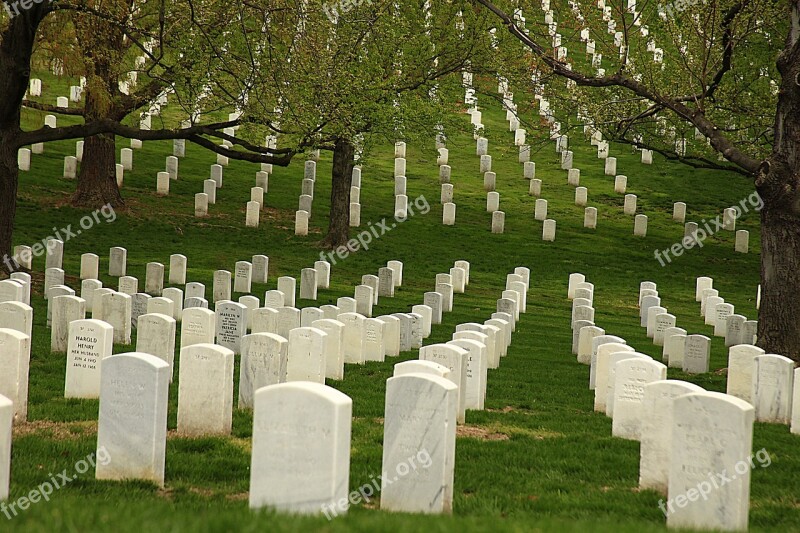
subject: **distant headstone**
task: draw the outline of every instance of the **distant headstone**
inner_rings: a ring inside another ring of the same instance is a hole
[[[456,418],[458,410],[458,387],[447,379],[428,374],[413,373],[390,378],[387,382],[386,393],[382,471],[399,473],[398,466],[407,463],[414,454],[429,467],[422,469],[417,468],[394,480],[383,479],[381,490],[381,509],[398,512],[439,513],[450,513],[452,509],[453,483],[455,455]],[[420,409],[424,409],[425,416],[420,416]]]
[[[179,434],[191,436],[212,435],[230,435],[232,424],[234,353],[230,350],[221,346],[209,344],[196,344],[180,349],[180,372],[178,390],[177,430]]]
[[[274,385],[258,389],[255,398],[250,476],[249,505],[251,509],[267,507],[280,511],[297,514],[324,514],[330,518],[347,511],[349,484],[352,400],[343,393],[319,383],[297,382]]]
[[[458,410],[457,419],[459,423],[465,423],[466,392],[468,351],[457,346],[445,344],[434,344],[425,346],[420,351],[420,360],[424,360],[436,362],[448,368],[451,372],[450,379],[457,387]]]
[[[0,394],[13,402],[14,410],[14,423],[26,422],[27,416],[29,374],[31,347],[31,338],[27,335],[16,330],[0,328],[0,344],[3,348],[0,352],[0,368],[4,369],[0,376]]]
[[[755,367],[755,357],[766,354],[764,350],[755,346],[747,345],[736,345],[729,348],[728,367],[726,393],[732,396],[739,398],[752,404],[753,374]]]
[[[163,360],[170,366],[169,372],[171,382],[173,377],[176,329],[177,324],[173,317],[163,314],[149,313],[140,316],[138,320],[136,350],[137,352],[150,354]]]
[[[709,371],[710,345],[710,339],[702,335],[687,335],[686,337],[683,361],[683,371],[691,374],[706,373]]]
[[[791,420],[792,396],[794,372],[794,362],[790,359],[780,355],[766,354],[756,356],[754,360],[752,390],[751,396],[752,404],[755,408],[755,420],[762,422],[768,422],[784,424],[790,424]]]
[[[326,374],[326,358],[328,335],[323,331],[313,327],[300,327],[292,329],[289,333],[289,338],[286,381],[303,381],[320,383],[324,385]]]
[[[688,505],[667,507],[667,528],[743,531],[748,529],[750,470],[749,465],[743,470],[737,467],[744,459],[751,456],[754,410],[751,405],[739,399],[715,392],[696,392],[677,397],[673,400],[672,455],[670,462],[668,495],[684,495],[709,482],[709,473],[735,472],[735,477]]]
[[[169,366],[163,360],[150,355],[133,352],[111,356],[104,359],[101,368],[101,382],[97,437],[97,449],[104,451],[109,461],[97,461],[95,477],[101,480],[119,480],[138,479],[150,481],[163,487],[166,446]]]
[[[670,463],[673,456],[672,441],[674,399],[685,394],[704,391],[702,387],[688,382],[676,380],[663,380],[644,384],[643,389],[643,398],[640,410],[641,415],[639,485],[643,489],[652,489],[666,495],[669,481]]]
[[[271,333],[254,333],[244,337],[242,344],[242,352],[240,368],[238,408],[243,409],[252,409],[254,404],[254,396],[256,391],[266,386],[286,382],[288,347],[288,340],[278,335]]]
[[[613,415],[612,435],[618,437],[634,440],[640,439],[643,420],[642,416],[644,393],[644,386],[649,383],[666,380],[667,374],[667,367],[661,363],[651,359],[634,358],[621,360],[615,365],[616,375]]]

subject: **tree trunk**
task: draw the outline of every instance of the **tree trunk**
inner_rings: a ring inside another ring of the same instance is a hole
[[[12,261],[13,228],[16,211],[17,193],[19,172],[17,160],[17,153],[20,146],[20,113],[21,103],[29,84],[31,55],[39,24],[51,6],[36,3],[29,9],[23,10],[20,14],[10,19],[0,37],[0,270],[10,272],[17,267]]]
[[[350,209],[350,189],[352,181],[352,173],[354,166],[354,160],[355,148],[349,140],[343,139],[338,139],[335,144],[333,155],[331,201],[328,232],[321,244],[326,247],[335,248],[346,244],[349,239]]]
[[[89,81],[86,91],[84,111],[84,118],[87,123],[97,119],[110,118],[120,122],[132,109],[125,109],[118,86],[119,73],[119,63],[124,52],[123,33],[116,27],[94,17],[82,17],[75,23],[84,38],[80,41],[83,47],[84,56],[88,58],[87,65]],[[98,208],[108,203],[116,207],[124,204],[116,180],[116,150],[115,135],[107,134],[84,138],[84,154],[77,180],[77,189],[71,201],[75,207]]]
[[[98,208],[108,204],[117,207],[124,204],[116,180],[116,151],[115,136],[111,133],[84,138],[84,157],[81,163],[77,181],[77,188],[72,200],[72,204],[77,207]]]
[[[800,362],[800,77],[800,42],[800,1],[796,0],[792,4],[792,27],[784,50],[778,59],[777,66],[782,78],[780,88],[774,130],[775,138],[772,155],[761,166],[756,181],[756,187],[764,203],[761,213],[761,272],[762,286],[758,328],[758,345],[769,353],[780,354]]]
[[[787,356],[798,362],[800,355],[800,215],[784,203],[765,201],[765,206],[761,212],[761,299],[758,328],[758,345],[767,352]],[[794,176],[788,175],[787,180],[794,180]]]
[[[16,209],[16,200],[18,181],[17,153],[14,145],[9,138],[9,132],[0,131],[0,270],[9,273],[18,269],[18,265],[13,261],[13,251],[12,247],[13,227]]]

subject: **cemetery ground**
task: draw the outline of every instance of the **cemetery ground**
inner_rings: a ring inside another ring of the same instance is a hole
[[[754,320],[759,279],[759,215],[752,210],[737,221],[736,229],[750,230],[750,254],[734,253],[734,232],[720,231],[662,268],[653,255],[683,238],[683,224],[672,221],[673,201],[688,203],[687,221],[709,220],[753,193],[745,178],[668,163],[656,154],[653,166],[643,165],[627,146],[613,145],[619,172],[628,176],[628,193],[638,194],[637,213],[649,215],[647,237],[633,236],[633,217],[622,213],[623,200],[588,141],[575,129],[569,142],[591,205],[599,208],[597,230],[583,229],[584,208],[575,205],[573,189],[550,140],[534,146],[532,156],[549,213],[558,223],[555,243],[541,241],[542,223],[533,219],[534,202],[499,105],[483,98],[483,117],[505,218],[505,233],[493,235],[473,137],[460,135],[448,140],[457,214],[455,226],[444,226],[434,145],[408,145],[408,199],[424,195],[431,211],[418,212],[387,234],[332,266],[330,289],[320,289],[317,301],[298,300],[298,307],[335,304],[338,297],[351,296],[363,274],[373,274],[389,260],[404,261],[403,285],[392,298],[382,297],[373,315],[407,311],[433,288],[435,275],[462,259],[471,262],[470,283],[424,344],[449,341],[456,324],[487,319],[505,285],[505,275],[520,265],[531,269],[528,309],[519,322],[509,351],[498,369],[489,371],[485,411],[469,411],[457,438],[453,514],[445,517],[380,512],[377,495],[334,520],[249,511],[248,500],[252,413],[235,409],[231,437],[185,438],[176,434],[177,382],[171,384],[164,489],[142,482],[96,482],[92,469],[10,520],[0,515],[0,531],[84,531],[297,530],[360,531],[461,530],[654,531],[666,528],[657,493],[638,489],[639,442],[611,437],[611,419],[593,411],[593,393],[588,388],[589,369],[572,355],[568,274],[581,271],[595,286],[595,323],[660,361],[661,353],[640,327],[637,303],[639,281],[655,281],[664,304],[685,329],[712,337],[711,372],[692,376],[670,367],[668,377],[695,382],[708,390],[724,392],[728,349],[702,320],[694,295],[697,276],[713,276],[714,285],[739,312]],[[212,285],[212,273],[258,254],[270,256],[268,284],[253,284],[252,293],[262,299],[282,275],[294,276],[320,258],[317,243],[325,234],[329,202],[331,158],[328,152],[319,160],[309,236],[296,238],[292,229],[304,166],[300,160],[271,174],[259,229],[245,227],[245,207],[258,165],[231,160],[207,218],[194,218],[194,199],[215,160],[214,154],[189,143],[168,196],[156,196],[156,176],[173,150],[171,142],[147,142],[134,155],[134,171],[126,172],[122,193],[126,203],[113,223],[102,223],[65,243],[64,264],[68,285],[77,289],[80,255],[91,251],[101,257],[100,273],[104,286],[117,287],[108,273],[108,250],[116,245],[128,248],[128,275],[144,280],[147,261],[169,262],[170,253],[188,257],[188,280]],[[34,258],[34,328],[31,360],[28,422],[14,428],[10,503],[96,450],[98,401],[64,399],[65,355],[51,354],[42,296],[44,257]],[[800,440],[784,425],[755,423],[753,450],[767,449],[772,465],[751,472],[750,525],[753,531],[800,530]],[[15,244],[31,244],[72,223],[74,229],[85,212],[68,206],[75,182],[61,178],[64,155],[74,155],[75,141],[47,143],[44,155],[33,156],[31,172],[21,173]],[[346,365],[344,381],[326,381],[353,399],[350,490],[356,490],[381,472],[385,383],[395,363],[419,357],[413,350],[379,364]],[[388,141],[362,166],[362,229],[393,216],[393,148]],[[43,76],[48,95],[67,94],[67,82]],[[42,124],[44,113],[25,111],[26,127]],[[115,354],[134,350],[134,346],[114,346]],[[116,151],[130,145],[120,138]]]

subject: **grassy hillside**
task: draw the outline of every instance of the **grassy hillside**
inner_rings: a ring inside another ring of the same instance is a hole
[[[750,254],[734,254],[733,232],[720,232],[663,268],[653,254],[682,238],[684,225],[671,221],[672,203],[680,200],[688,203],[687,220],[711,219],[753,192],[745,178],[669,164],[659,157],[648,167],[625,146],[611,146],[621,174],[628,175],[628,192],[639,195],[639,211],[650,218],[647,238],[633,237],[633,218],[622,213],[623,196],[614,192],[613,177],[607,177],[593,147],[577,132],[571,132],[570,143],[591,205],[599,209],[597,230],[583,229],[583,208],[574,205],[574,193],[551,142],[537,146],[532,158],[558,229],[555,243],[541,242],[542,223],[533,219],[534,203],[502,111],[486,99],[481,102],[506,223],[505,234],[492,234],[473,138],[464,135],[448,141],[458,215],[455,227],[443,227],[434,144],[408,147],[408,197],[424,196],[431,211],[418,214],[332,268],[330,289],[320,291],[317,302],[299,301],[300,306],[334,303],[392,258],[405,262],[404,283],[393,298],[382,298],[374,314],[407,311],[434,287],[434,278],[461,258],[471,262],[470,284],[425,344],[449,340],[457,323],[484,320],[494,311],[508,272],[521,265],[532,269],[527,313],[520,319],[509,353],[498,370],[490,370],[485,412],[467,412],[467,427],[457,439],[454,514],[443,518],[380,513],[377,501],[351,507],[349,515],[332,521],[249,512],[247,504],[252,414],[235,410],[232,438],[187,439],[176,436],[177,386],[171,386],[165,489],[142,483],[95,482],[91,471],[11,520],[0,515],[0,529],[12,531],[79,531],[300,530],[359,531],[466,530],[653,531],[665,528],[657,493],[638,490],[639,445],[611,436],[611,419],[592,411],[593,392],[588,390],[589,367],[577,363],[572,353],[567,279],[570,272],[583,272],[595,286],[596,324],[660,361],[660,353],[639,326],[637,303],[639,281],[656,281],[663,304],[689,332],[712,336],[712,327],[704,326],[694,299],[694,279],[711,275],[720,294],[750,319],[756,318],[755,298],[759,275],[759,215],[753,211],[737,221],[737,228],[751,231]],[[318,259],[329,207],[331,156],[324,153],[318,167],[310,235],[303,239],[292,234],[304,167],[301,160],[272,174],[260,229],[245,228],[245,207],[258,167],[250,163],[231,162],[209,218],[193,218],[193,195],[201,191],[215,155],[190,144],[168,198],[155,196],[156,175],[172,151],[171,142],[148,142],[134,156],[134,171],[126,173],[123,192],[127,205],[112,223],[102,223],[66,243],[64,265],[70,285],[77,290],[80,254],[93,251],[101,257],[101,274],[107,273],[109,247],[128,248],[128,273],[144,282],[146,262],[168,263],[170,253],[188,256],[188,280],[206,283],[210,298],[212,272],[263,253],[270,257],[269,284],[252,286],[259,298],[283,275],[295,276]],[[30,375],[29,422],[14,430],[11,502],[95,450],[98,402],[63,399],[65,356],[50,354],[40,274],[36,278],[34,339]],[[750,523],[755,532],[800,529],[797,439],[783,426],[756,424],[753,449],[767,449],[773,464],[752,472]],[[76,225],[85,212],[68,206],[75,183],[61,178],[64,155],[74,154],[74,141],[52,143],[21,178],[15,244],[32,244],[67,224]],[[418,357],[415,350],[385,362],[346,367],[344,381],[327,383],[353,398],[351,490],[381,472],[385,381],[398,361]],[[387,145],[363,165],[362,225],[393,217],[393,147]],[[727,354],[721,338],[713,338],[710,374],[690,376],[671,368],[668,377],[692,381],[710,390],[724,391]],[[67,83],[45,77],[45,95],[68,94]],[[43,112],[25,112],[28,127],[43,122]],[[43,272],[44,257],[34,261],[35,272]],[[103,284],[116,288],[116,280],[102,275]],[[131,346],[115,346],[115,352],[130,351]]]

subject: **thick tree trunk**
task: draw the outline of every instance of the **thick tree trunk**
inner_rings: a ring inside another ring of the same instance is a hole
[[[9,138],[9,132],[0,131],[0,270],[10,273],[18,268],[13,259],[12,247],[13,227],[16,209],[16,198],[18,183],[18,171],[16,150]]]
[[[87,65],[90,82],[86,91],[84,111],[84,118],[87,123],[97,119],[109,118],[120,121],[133,109],[126,109],[121,100],[122,95],[119,91],[118,82],[120,76],[119,63],[126,47],[120,29],[94,17],[82,17],[75,23],[84,37],[81,41],[84,54],[88,59]],[[77,180],[77,189],[71,201],[75,207],[99,208],[107,203],[116,207],[124,204],[116,180],[116,151],[115,136],[111,134],[89,137],[84,139],[84,154]],[[128,9],[130,5],[122,0],[120,9]]]
[[[758,331],[758,345],[768,352],[786,356],[798,361],[800,356],[800,215],[784,203],[767,200],[761,214],[761,274],[762,284]],[[796,177],[790,175],[786,177],[789,181],[795,181]]]
[[[350,209],[350,189],[352,181],[352,173],[354,166],[354,160],[355,148],[349,140],[338,139],[335,144],[333,156],[331,203],[329,218],[329,224],[328,233],[321,243],[326,247],[335,248],[346,244],[349,239]]]
[[[12,252],[14,219],[16,212],[17,193],[19,172],[17,162],[17,152],[20,147],[20,113],[21,103],[29,83],[31,55],[39,24],[49,8],[41,4],[34,4],[31,8],[12,18],[0,36],[0,270],[11,271],[16,265],[11,262]]]
[[[778,100],[774,130],[775,138],[772,155],[760,168],[756,181],[756,187],[765,204],[761,212],[761,271],[762,287],[758,329],[758,345],[768,352],[783,355],[800,362],[800,76],[800,0],[792,2],[791,28],[783,53],[778,57],[777,66],[782,78]]]
[[[115,138],[113,134],[90,136],[84,139],[84,157],[81,163],[77,181],[77,188],[72,200],[72,204],[77,207],[98,208],[108,204],[118,207],[124,204],[116,180],[116,151]]]

